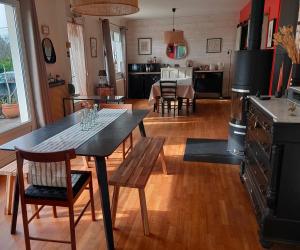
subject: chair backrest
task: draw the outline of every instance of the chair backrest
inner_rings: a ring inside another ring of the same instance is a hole
[[[132,104],[117,104],[104,103],[100,104],[100,106],[101,110],[102,108],[111,109],[123,109],[132,110],[133,108]]]
[[[59,187],[67,188],[68,190],[72,190],[71,171],[70,160],[76,158],[75,150],[73,149],[57,152],[46,153],[30,152],[26,151],[16,148],[17,162],[17,172],[19,177],[20,185],[20,190],[24,190],[23,170],[24,160],[28,160],[28,183],[36,186]]]
[[[177,96],[177,81],[172,81],[168,80],[166,81],[160,81],[160,85],[161,97],[166,98],[176,98]]]

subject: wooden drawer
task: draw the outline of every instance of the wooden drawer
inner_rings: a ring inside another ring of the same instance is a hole
[[[246,155],[247,153],[245,161],[251,172],[259,189],[260,189],[263,195],[266,195],[266,190],[269,183],[270,178],[266,175],[264,170],[258,163],[251,151],[252,150],[247,150]]]
[[[251,176],[249,171],[247,167],[246,166],[245,172],[243,176],[243,180],[245,184],[247,190],[250,196],[250,199],[255,212],[257,218],[259,222],[262,216],[263,208],[262,202],[259,201],[259,197],[257,194],[257,192]]]

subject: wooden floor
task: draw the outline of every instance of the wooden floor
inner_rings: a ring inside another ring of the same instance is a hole
[[[147,202],[151,236],[146,238],[143,234],[142,222],[140,214],[138,191],[129,189],[121,189],[116,222],[117,230],[114,231],[115,244],[117,249],[168,249],[177,250],[188,249],[219,250],[257,250],[261,249],[258,239],[256,220],[248,196],[239,178],[239,167],[230,165],[184,162],[183,157],[186,139],[190,137],[195,138],[227,138],[227,125],[229,117],[230,101],[201,101],[197,105],[197,113],[192,115],[174,118],[172,116],[163,118],[152,112],[145,121],[145,127],[148,136],[165,136],[167,139],[164,147],[169,171],[169,176],[163,175],[159,161],[157,164],[145,190]],[[76,229],[77,249],[106,249],[104,237],[102,216],[94,168],[93,172],[97,222],[92,222],[90,212],[82,218]],[[50,208],[42,211],[41,219],[33,221],[30,228],[32,234],[62,239],[69,239],[67,211],[63,209],[58,209],[59,219],[53,219]],[[10,224],[11,216],[3,216],[4,204],[4,181],[0,179],[0,249],[24,249],[24,242],[21,215],[17,227],[18,235],[10,236]],[[69,249],[68,245],[32,241],[32,249]],[[121,161],[122,157],[121,153],[116,153],[108,159],[108,170],[110,176]],[[149,108],[146,101],[134,101],[134,108]],[[77,203],[80,209],[87,198],[87,194]],[[74,165],[79,168],[83,167],[81,159],[77,159]],[[294,249],[296,248],[276,245],[274,249]],[[134,141],[138,140],[140,136],[137,129],[134,133]]]

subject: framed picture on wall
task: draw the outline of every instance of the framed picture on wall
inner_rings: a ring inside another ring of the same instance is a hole
[[[209,53],[221,53],[222,49],[222,38],[209,38],[211,39],[207,39],[207,43],[206,52]]]
[[[272,48],[274,44],[273,41],[273,37],[275,29],[275,19],[269,21],[268,29],[267,44],[267,48]]]
[[[138,54],[141,55],[152,55],[152,38],[138,38]]]
[[[93,58],[97,57],[97,39],[95,37],[91,37],[90,39],[90,43],[91,57],[93,57]]]

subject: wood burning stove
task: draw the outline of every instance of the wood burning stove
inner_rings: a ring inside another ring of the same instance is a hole
[[[232,96],[231,117],[229,125],[228,151],[237,155],[244,155],[244,144],[246,132],[246,128],[247,100],[249,95],[267,95],[269,87],[273,54],[273,50],[260,50],[263,17],[264,13],[264,0],[252,0],[251,23],[249,33],[249,46],[247,50],[243,50],[235,52],[235,76],[232,89]]]

